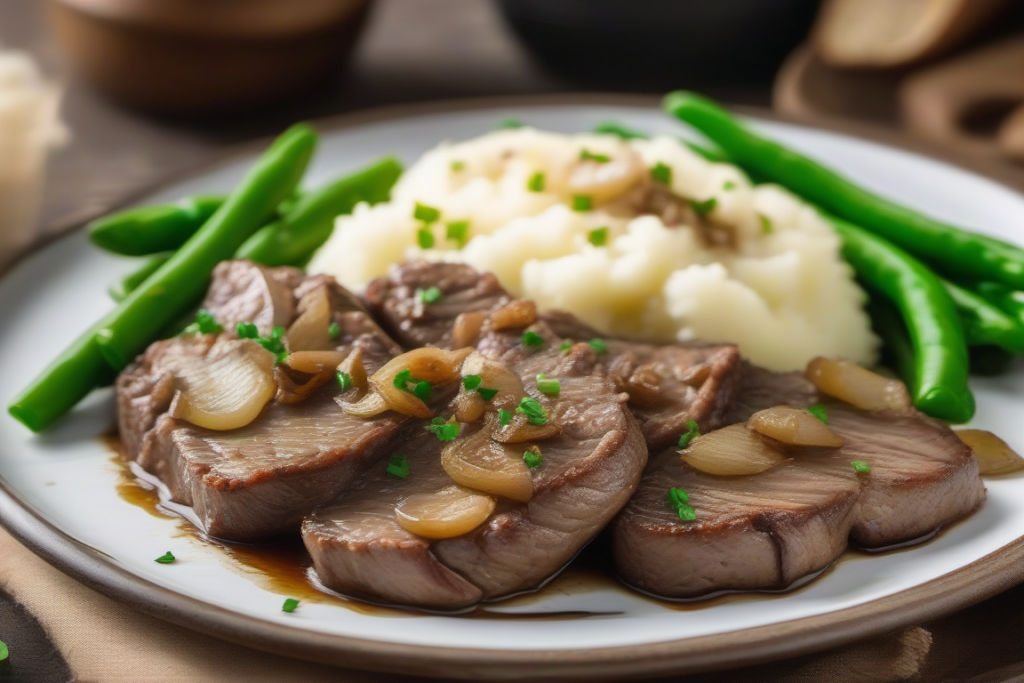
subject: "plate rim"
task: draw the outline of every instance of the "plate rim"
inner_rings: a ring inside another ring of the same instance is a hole
[[[651,676],[698,672],[751,665],[819,651],[922,622],[962,609],[1024,582],[1024,535],[967,565],[899,593],[824,614],[716,634],[637,645],[549,650],[508,650],[411,645],[318,632],[242,614],[175,591],[133,573],[114,558],[79,541],[49,521],[0,476],[0,526],[47,563],[89,587],[136,610],[198,632],[281,655],[352,668],[404,674],[496,680],[536,676],[594,680],[625,676]],[[658,96],[590,93],[476,98],[389,106],[311,120],[319,131],[336,131],[371,123],[443,113],[528,106],[591,105],[657,107]],[[961,157],[871,126],[833,122],[808,121],[752,107],[730,107],[746,116],[841,134],[909,152],[979,174],[1020,196],[1020,175],[999,163]],[[18,256],[0,275],[2,279],[17,262],[84,227],[90,218],[127,206],[169,184],[207,172],[263,147],[269,138],[262,138],[231,147],[214,158],[145,186],[85,219],[79,217],[54,227],[49,236]]]

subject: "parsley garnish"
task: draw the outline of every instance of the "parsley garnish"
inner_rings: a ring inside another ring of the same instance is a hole
[[[293,613],[298,606],[300,602],[298,599],[291,598],[287,598],[284,602],[282,606],[282,611],[288,613]]]
[[[515,129],[524,127],[526,125],[521,121],[514,118],[508,118],[498,121],[497,128],[502,129]]]
[[[286,331],[284,327],[278,326],[274,327],[269,338],[260,337],[257,326],[253,323],[249,322],[239,322],[236,328],[237,335],[242,339],[251,339],[255,341],[266,350],[275,355],[275,362],[279,364],[283,362],[289,355],[283,341]]]
[[[436,221],[440,218],[440,211],[436,208],[425,205],[417,202],[414,209],[413,217],[417,220],[421,221],[427,225]]]
[[[242,339],[255,339],[259,337],[258,327],[254,323],[248,322],[239,322],[236,328],[237,336]]]
[[[430,383],[425,381],[420,381],[415,384],[412,392],[416,397],[425,402],[429,401],[432,395],[432,387]]]
[[[528,190],[536,193],[543,192],[545,188],[545,174],[541,172],[535,172],[529,179],[527,185]]]
[[[601,227],[590,231],[588,234],[588,241],[595,246],[602,246],[606,244],[608,236],[609,227]]]
[[[341,333],[341,328],[337,322],[332,322],[328,328],[328,332],[331,338],[335,339],[339,337]]]
[[[714,196],[704,201],[688,200],[693,210],[701,216],[706,216],[714,209],[717,204],[717,200]]]
[[[546,411],[536,399],[527,396],[522,398],[516,410],[521,413],[526,417],[529,424],[536,426],[542,426],[548,423],[549,419]]]
[[[432,387],[429,382],[419,380],[412,376],[411,369],[405,368],[397,373],[393,381],[394,386],[401,390],[414,395],[418,398],[424,401],[428,401],[432,394]]]
[[[543,457],[539,447],[533,444],[528,450],[523,453],[523,460],[529,469],[534,469],[540,466],[543,461]]]
[[[155,559],[155,562],[162,564],[170,564],[176,562],[176,557],[169,551],[163,555]]]
[[[397,478],[406,478],[410,473],[410,469],[406,455],[402,454],[395,454],[390,460],[386,469],[386,473]]]
[[[523,345],[532,348],[536,348],[542,346],[544,341],[542,336],[533,330],[526,330],[522,336],[521,341]]]
[[[0,664],[8,663],[9,657],[9,649],[7,645],[2,641],[0,641]]]
[[[498,389],[481,387],[477,389],[477,390],[485,402],[491,401],[498,392]]]
[[[468,241],[469,220],[450,222],[446,227],[446,235],[447,239],[456,241],[460,247],[464,246]]]
[[[767,216],[763,214],[758,214],[761,225],[762,234],[766,235],[771,234],[774,230],[772,220]]]
[[[560,351],[564,353],[570,350],[574,344],[574,342],[570,340],[565,340],[567,341],[563,341],[559,348]]]
[[[439,441],[446,442],[452,441],[460,434],[460,426],[453,417],[446,422],[443,417],[435,417],[425,429],[435,435]]]
[[[573,195],[572,200],[572,210],[578,212],[584,212],[592,210],[592,198],[588,195]]]
[[[217,334],[223,331],[223,327],[215,319],[211,313],[204,309],[199,309],[196,314],[195,321],[184,329],[181,334]]]
[[[342,391],[346,391],[350,389],[353,385],[352,379],[349,373],[342,371],[337,371],[336,378],[340,388]]]
[[[417,230],[417,242],[419,247],[424,250],[434,248],[435,240],[433,233],[429,227],[425,226]]]
[[[661,162],[658,162],[651,170],[651,174],[654,179],[666,186],[670,186],[672,178],[672,168]]]
[[[536,385],[538,390],[545,395],[551,397],[558,397],[560,394],[560,381],[557,379],[549,379],[542,373],[537,375],[536,380]]]
[[[466,375],[462,380],[462,384],[467,390],[472,391],[476,389],[480,386],[482,382],[482,378],[478,375],[474,375]]]
[[[729,191],[735,189],[736,185],[735,181],[728,180],[724,182],[723,187],[724,190]]]
[[[678,446],[681,449],[685,449],[694,438],[700,435],[700,429],[698,424],[693,419],[689,419],[686,423],[688,430],[679,437]]]
[[[416,297],[422,302],[426,304],[431,304],[439,301],[444,297],[442,292],[437,286],[432,286],[425,289],[416,289]]]
[[[869,474],[871,470],[870,465],[863,461],[853,461],[850,463],[856,473],[861,474]]]
[[[694,508],[689,503],[689,498],[687,492],[683,489],[675,487],[671,487],[668,492],[667,499],[670,508],[677,511],[679,518],[684,521],[693,521],[697,518]]]
[[[608,155],[593,153],[585,148],[581,150],[579,157],[580,161],[592,160],[598,163],[608,163],[611,159]]]
[[[498,414],[498,418],[500,426],[507,426],[511,421],[512,417],[512,413],[505,409],[499,409]]]
[[[822,404],[815,404],[808,407],[807,411],[823,422],[824,424],[828,424],[829,420],[827,412],[825,408]]]
[[[465,163],[460,160],[452,160],[450,163],[450,167],[452,172],[459,172],[465,169]]]
[[[587,342],[596,352],[600,354],[604,354],[608,352],[608,348],[606,342],[599,338],[595,338]]]

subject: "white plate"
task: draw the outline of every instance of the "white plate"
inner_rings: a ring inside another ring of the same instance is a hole
[[[97,437],[114,423],[111,390],[99,391],[56,428],[36,438],[4,412],[0,417],[0,518],[10,530],[53,564],[138,608],[215,635],[297,656],[384,670],[480,677],[513,677],[531,673],[592,677],[688,670],[745,663],[825,647],[956,609],[1019,582],[1024,528],[1024,476],[987,480],[989,499],[978,513],[923,546],[892,554],[844,560],[811,585],[784,597],[760,596],[713,602],[700,609],[677,610],[609,585],[597,584],[544,593],[543,599],[492,605],[490,611],[598,612],[603,614],[559,619],[480,619],[353,610],[338,602],[306,602],[292,615],[280,611],[285,594],[268,589],[268,582],[244,572],[221,551],[180,532],[178,521],[148,514],[118,495],[120,470]],[[111,281],[135,265],[91,248],[80,230],[27,257],[0,281],[0,403],[4,404],[77,335],[111,306],[104,291]],[[857,181],[935,216],[1016,242],[1024,217],[1024,198],[996,182],[926,157],[821,130],[755,119],[755,127],[834,166]],[[307,182],[313,186],[391,152],[410,162],[442,139],[460,140],[489,131],[503,118],[514,117],[541,128],[569,132],[589,130],[597,121],[616,120],[643,131],[682,133],[682,127],[651,106],[550,104],[469,108],[404,117],[384,116],[357,124],[329,124]],[[973,380],[979,405],[974,426],[994,430],[1018,450],[1024,450],[1024,385],[1020,369],[999,378]],[[148,203],[230,189],[254,158],[245,154],[214,168],[169,185],[139,203]],[[170,549],[180,560],[171,566],[152,560]]]

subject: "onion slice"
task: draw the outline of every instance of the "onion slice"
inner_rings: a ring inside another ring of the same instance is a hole
[[[395,507],[395,515],[398,522],[405,530],[418,536],[431,539],[440,539],[451,538],[463,535],[473,530],[485,522],[495,508],[494,498],[473,492],[459,486],[450,486],[435,493],[411,495]]]
[[[750,417],[747,423],[751,429],[784,445],[807,447],[839,448],[843,445],[842,439],[831,430],[819,419],[807,411],[787,406],[777,406],[756,413]]]
[[[491,328],[496,331],[508,329],[516,329],[528,327],[537,321],[537,310],[536,305],[532,300],[522,299],[517,299],[492,311],[490,315]]]
[[[254,420],[278,390],[273,374],[275,357],[253,341],[248,339],[223,342],[216,351],[205,359],[186,364],[175,370],[175,385],[178,392],[171,407],[171,416],[213,430],[231,430],[246,426]]]
[[[461,372],[462,376],[476,375],[481,377],[480,388],[496,389],[497,393],[489,403],[495,408],[502,408],[514,411],[522,397],[526,395],[524,386],[520,377],[503,364],[488,359],[479,353],[473,352],[468,355],[462,365]]]
[[[1024,471],[1024,459],[1000,438],[987,430],[969,429],[955,430],[959,438],[974,451],[979,463],[980,474],[988,476],[1009,474]]]
[[[864,368],[848,360],[817,357],[808,364],[805,376],[823,393],[843,401],[860,409],[870,411],[888,410],[904,414],[913,410],[911,399],[905,385],[898,380],[887,378]]]
[[[522,449],[496,443],[489,438],[489,430],[483,429],[467,438],[457,439],[449,444],[442,450],[441,461],[443,469],[456,483],[472,489],[526,503],[533,497],[533,483],[532,476],[522,457]]]
[[[688,448],[680,452],[683,461],[698,470],[712,475],[729,476],[751,475],[766,471],[786,460],[785,455],[775,448],[744,424],[736,424],[698,437],[692,441]]]
[[[289,328],[285,337],[285,347],[292,353],[300,351],[313,351],[333,348],[335,345],[331,337],[329,329],[331,321],[331,307],[328,285],[324,283],[312,289],[303,296],[298,305],[299,315]]]
[[[487,314],[483,311],[468,311],[458,315],[453,324],[452,335],[452,347],[456,349],[460,349],[472,346],[477,342],[484,322]]]
[[[362,347],[356,346],[351,351],[337,367],[338,371],[348,374],[354,388],[361,394],[369,388],[368,379],[363,359],[363,351]]]
[[[518,412],[513,414],[512,420],[506,426],[495,425],[492,436],[495,441],[507,444],[515,444],[543,440],[557,436],[560,432],[559,427],[549,420],[544,426],[531,425],[525,416]]]

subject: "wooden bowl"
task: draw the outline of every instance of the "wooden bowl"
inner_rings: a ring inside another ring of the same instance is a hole
[[[233,111],[276,101],[310,87],[340,70],[353,48],[367,16],[371,0],[117,0],[48,0],[48,17],[57,40],[82,74],[100,89],[122,102],[160,114],[191,115]]]

